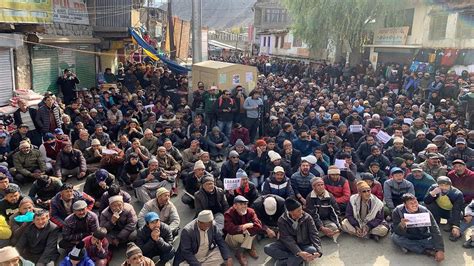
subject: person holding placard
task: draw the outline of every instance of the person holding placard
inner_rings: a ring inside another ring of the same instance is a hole
[[[464,200],[462,192],[458,189],[452,186],[451,180],[445,176],[440,176],[437,180],[437,184],[434,184],[429,188],[424,200],[426,206],[432,213],[437,223],[440,223],[441,218],[448,219],[447,228],[451,233],[449,237],[450,241],[457,241],[461,236],[460,226],[462,207],[463,209]]]
[[[413,193],[406,193],[401,198],[403,204],[398,205],[392,212],[392,221],[393,221],[391,238],[394,243],[401,248],[405,254],[409,251],[419,254],[423,254],[434,257],[437,262],[443,261],[445,257],[444,250],[444,242],[437,223],[434,217],[428,209],[418,203]],[[429,226],[424,225],[414,224],[407,218],[406,214],[419,215],[426,217],[426,213],[429,213]]]
[[[372,238],[377,242],[388,233],[388,225],[384,219],[384,206],[383,202],[371,193],[371,187],[364,181],[359,181],[357,184],[358,193],[351,196],[345,212],[346,218],[341,223],[342,230],[348,233],[348,234],[356,236],[360,238]]]

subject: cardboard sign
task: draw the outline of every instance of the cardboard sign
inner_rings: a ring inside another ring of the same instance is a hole
[[[223,184],[224,182],[224,189],[227,190],[234,190],[240,187],[241,183],[241,179],[239,178],[225,178]]]
[[[344,169],[346,168],[345,163],[347,162],[343,159],[336,159],[335,162],[335,166],[339,168],[340,169]]]
[[[412,214],[406,213],[404,214],[404,218],[409,220],[407,223],[407,228],[425,227],[430,226],[431,226],[430,214],[427,212],[425,213],[418,213]]]
[[[350,125],[349,129],[351,133],[356,133],[363,132],[363,126],[361,125]]]
[[[391,136],[387,134],[387,133],[383,131],[379,131],[376,136],[376,138],[380,141],[385,144],[390,141],[391,137]]]
[[[408,124],[411,125],[412,125],[413,121],[413,119],[409,118],[404,118],[403,122]]]

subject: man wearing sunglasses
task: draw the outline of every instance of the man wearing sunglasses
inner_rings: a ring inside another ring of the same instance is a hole
[[[382,201],[375,196],[371,194],[371,187],[364,181],[359,181],[357,184],[357,189],[358,193],[351,196],[349,203],[346,208],[346,219],[343,220],[341,224],[342,230],[351,235],[361,238],[372,238],[377,242],[388,233],[388,226],[384,219],[384,206]]]

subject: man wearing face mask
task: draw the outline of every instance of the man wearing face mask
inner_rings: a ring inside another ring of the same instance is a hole
[[[451,233],[449,237],[450,241],[457,241],[461,236],[460,226],[462,207],[463,209],[464,200],[462,192],[458,189],[452,186],[451,180],[445,176],[440,176],[437,180],[437,184],[433,184],[429,189],[424,200],[426,207],[430,210],[439,225],[441,218],[447,219],[448,221],[446,230],[449,230]]]

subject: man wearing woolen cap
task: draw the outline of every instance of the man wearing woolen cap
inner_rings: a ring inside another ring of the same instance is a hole
[[[173,258],[175,254],[175,250],[173,248],[173,237],[171,228],[166,224],[162,222],[158,213],[154,212],[147,212],[144,217],[144,221],[147,223],[139,228],[137,235],[137,239],[136,243],[141,249],[145,257],[153,258],[159,258],[159,265],[164,265]]]
[[[213,222],[214,218],[212,211],[208,210],[203,210],[198,214],[196,219],[187,224],[183,229],[181,234],[179,246],[172,266],[177,266],[183,263],[194,265],[211,266],[224,264],[228,266],[233,265],[231,255],[228,247],[215,223]]]
[[[144,256],[142,251],[135,243],[131,242],[127,244],[126,255],[126,260],[120,265],[125,266],[154,266],[155,264],[153,260],[149,258]]]
[[[268,244],[264,247],[264,252],[277,261],[275,265],[300,265],[304,262],[311,262],[322,256],[321,244],[317,229],[312,218],[308,213],[304,212],[301,204],[293,198],[288,198],[285,202],[285,206],[287,210],[278,220],[279,233],[280,233],[279,239],[275,242]]]
[[[108,230],[107,237],[110,244],[114,246],[118,246],[119,244],[126,243],[130,241],[134,241],[136,238],[136,234],[137,216],[135,211],[132,205],[128,203],[124,203],[122,195],[116,195],[109,198],[109,206],[103,210],[100,216],[100,226],[104,227]]]
[[[474,171],[469,170],[466,165],[466,164],[463,160],[457,159],[452,162],[453,168],[448,174],[448,176],[451,180],[453,186],[457,188],[463,193],[464,197],[464,202],[467,204],[471,202],[474,198]]]
[[[456,146],[451,149],[448,153],[446,157],[448,166],[452,168],[452,162],[457,159],[460,159],[464,161],[469,169],[473,170],[474,168],[474,149],[471,148],[467,146],[467,141],[463,138],[458,137],[455,142]]]
[[[64,249],[69,252],[77,243],[81,242],[83,238],[92,234],[99,227],[99,223],[97,215],[91,211],[87,209],[88,206],[85,200],[78,200],[73,203],[72,206],[73,213],[68,216],[65,220],[62,232],[63,238],[59,243],[59,247]]]
[[[440,224],[441,217],[448,220],[446,231],[448,229],[451,233],[449,237],[450,241],[457,241],[461,236],[460,226],[462,207],[463,209],[464,200],[462,192],[458,189],[452,186],[451,180],[446,176],[440,176],[437,180],[437,184],[434,184],[429,188],[424,200],[426,207],[430,210],[438,224]]]

